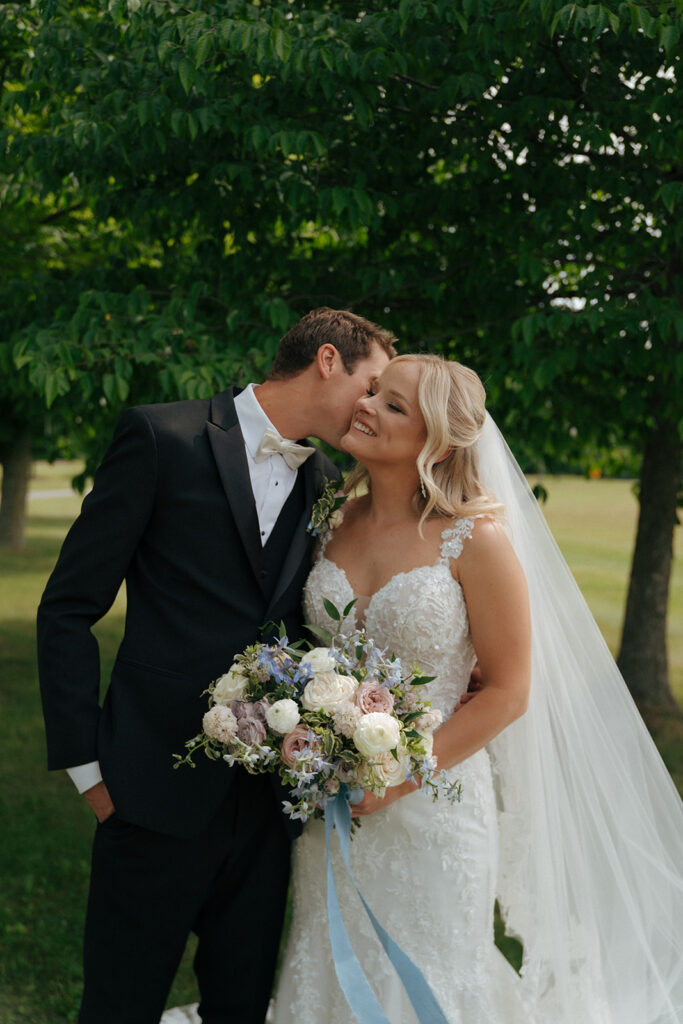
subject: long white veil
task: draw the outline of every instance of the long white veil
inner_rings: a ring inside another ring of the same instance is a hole
[[[498,896],[507,928],[524,942],[523,985],[530,1020],[550,1024],[682,1024],[683,1008],[683,805],[593,618],[547,526],[525,478],[492,419],[488,417],[478,448],[482,480],[504,504],[510,536],[527,578],[530,593],[533,646],[532,688],[528,712],[489,744],[498,790],[500,833]]]

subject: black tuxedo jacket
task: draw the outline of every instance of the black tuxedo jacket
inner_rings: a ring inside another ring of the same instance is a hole
[[[301,592],[310,563],[312,540],[305,527],[325,477],[338,478],[338,470],[318,450],[302,466],[305,500],[296,527],[277,553],[277,578],[266,580],[257,518],[243,441],[234,406],[234,388],[210,399],[133,408],[124,413],[80,515],[69,532],[41,602],[38,617],[38,658],[50,769],[62,769],[99,759],[104,779],[120,817],[150,829],[181,836],[199,832],[217,810],[230,785],[234,771],[201,755],[195,768],[173,768],[172,753],[184,753],[184,742],[201,729],[208,684],[229,668],[234,654],[261,638],[265,623],[283,620],[291,640],[301,634]],[[128,596],[125,631],[102,708],[99,704],[99,650],[90,628],[110,607],[124,577]]]

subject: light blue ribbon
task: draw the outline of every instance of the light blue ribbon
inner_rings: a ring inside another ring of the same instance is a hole
[[[331,833],[336,826],[342,854],[347,870],[380,942],[399,977],[421,1024],[449,1024],[422,972],[392,938],[376,918],[359,889],[349,864],[349,842],[351,819],[348,788],[343,786],[337,797],[325,806],[325,823],[327,858],[327,902],[329,934],[337,978],[347,1001],[360,1024],[390,1024],[381,1007],[354,952],[343,921],[336,890],[330,852]]]

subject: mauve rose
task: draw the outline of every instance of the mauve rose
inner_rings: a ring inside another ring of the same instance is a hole
[[[230,709],[233,713],[238,721],[246,718],[265,723],[268,706],[268,702],[263,698],[256,702],[252,702],[235,700],[230,703]]]
[[[383,712],[389,714],[393,711],[394,705],[394,697],[388,689],[373,682],[366,681],[361,684],[356,691],[354,697],[354,702],[364,715],[374,712]]]
[[[237,700],[236,699],[231,701],[229,707],[235,717],[238,721],[248,715],[247,709],[249,705],[248,702]]]
[[[288,767],[293,767],[296,762],[295,754],[297,754],[310,745],[308,739],[310,731],[309,727],[300,723],[290,732],[284,736],[281,747],[281,755],[283,760]]]
[[[266,739],[266,730],[264,724],[256,718],[252,717],[242,717],[237,724],[237,737],[246,745],[260,744]]]
[[[270,705],[266,699],[262,697],[259,701],[251,703],[250,706],[252,709],[252,716],[264,723],[266,722],[266,714]]]

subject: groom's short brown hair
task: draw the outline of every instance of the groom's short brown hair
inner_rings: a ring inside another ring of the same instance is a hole
[[[321,345],[331,344],[338,350],[347,373],[352,373],[358,362],[370,356],[373,345],[377,345],[392,359],[396,354],[394,335],[368,320],[347,310],[335,310],[328,307],[320,307],[309,312],[296,323],[282,338],[268,376],[269,380],[291,377],[306,369],[314,360]]]

